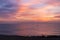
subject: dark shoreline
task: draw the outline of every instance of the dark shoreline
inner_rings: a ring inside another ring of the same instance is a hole
[[[55,35],[50,35],[46,36],[42,35],[44,36],[24,36],[12,35],[0,35],[0,40],[60,40],[60,34],[59,36]]]

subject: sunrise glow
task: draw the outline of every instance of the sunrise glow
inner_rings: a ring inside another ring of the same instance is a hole
[[[59,4],[60,4],[58,1],[58,0],[53,0],[53,1],[50,1],[50,0],[45,0],[44,2],[43,0],[30,0],[28,1],[28,0],[16,0],[14,2],[17,5],[18,4],[18,6],[15,7],[12,7],[13,9],[10,8],[10,9],[8,8],[9,10],[17,10],[15,12],[11,11],[11,13],[8,13],[7,11],[5,12],[6,14],[1,14],[1,15],[4,15],[4,16],[0,17],[0,21],[27,21],[28,20],[28,21],[43,21],[43,22],[52,21],[52,20],[59,20],[60,18],[55,18],[55,16],[60,16],[60,7]],[[8,16],[8,18],[6,17],[5,19],[4,16]],[[0,13],[2,13],[1,11]],[[12,0],[9,1],[12,1]],[[4,10],[3,13],[4,13]],[[55,5],[55,4],[57,4]],[[18,2],[18,3],[17,3]],[[58,2],[58,3],[57,2]],[[52,4],[51,4],[52,3]],[[7,13],[8,13],[8,14]]]

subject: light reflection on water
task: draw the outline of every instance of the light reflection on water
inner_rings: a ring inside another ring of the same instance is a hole
[[[60,25],[56,23],[57,24],[53,23],[48,24],[50,23],[20,23],[18,24],[0,24],[0,34],[2,34],[6,35],[4,34],[9,35],[16,35],[25,36],[30,35],[28,36],[32,35],[36,36],[36,35],[40,36],[38,35],[60,35]]]

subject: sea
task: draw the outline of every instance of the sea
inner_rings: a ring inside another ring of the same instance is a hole
[[[0,35],[13,35],[26,36],[35,36],[48,35],[60,35],[60,23],[50,23],[38,22],[20,22],[18,23],[0,23]]]

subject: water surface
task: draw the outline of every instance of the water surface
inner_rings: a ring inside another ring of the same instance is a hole
[[[7,24],[3,23],[5,24],[0,24],[0,34],[9,35],[14,35],[27,36],[32,36],[30,35],[34,36],[45,35],[60,35],[60,24],[56,23],[45,23],[33,22],[22,22],[20,23],[11,24]]]

